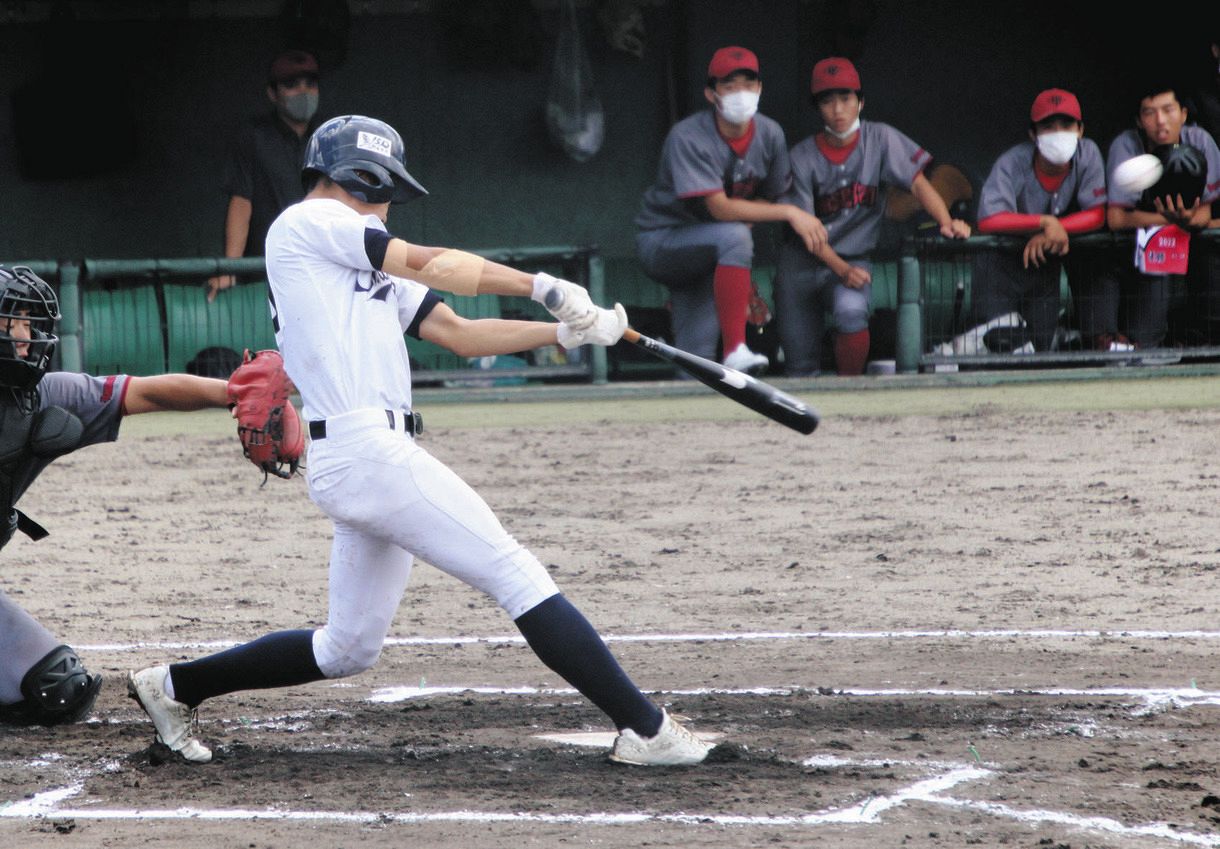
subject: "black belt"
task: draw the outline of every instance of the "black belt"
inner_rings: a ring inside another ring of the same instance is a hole
[[[419,412],[405,412],[401,412],[407,434],[413,437],[424,432],[422,416]],[[323,439],[327,437],[326,420],[317,420],[308,422],[308,428],[311,439],[316,440]],[[386,425],[392,430],[397,430],[397,420],[394,411],[386,410]]]

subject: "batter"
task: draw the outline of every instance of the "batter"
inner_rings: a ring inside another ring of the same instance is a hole
[[[266,254],[276,338],[288,373],[299,390],[312,441],[307,460],[310,497],[333,521],[327,625],[321,629],[284,631],[193,662],[152,667],[129,675],[129,690],[153,720],[159,740],[189,762],[209,762],[212,751],[193,735],[191,714],[204,699],[238,690],[288,686],[353,675],[375,664],[417,556],[492,597],[513,620],[539,658],[605,712],[619,730],[610,758],[644,766],[702,762],[710,747],[650,702],[624,673],[590,623],[560,592],[539,560],[508,534],[478,494],[416,442],[421,422],[412,407],[410,368],[403,332],[469,356],[502,354],[558,343],[567,348],[617,343],[627,325],[624,310],[594,307],[584,289],[545,274],[531,275],[454,250],[416,246],[390,236],[384,227],[390,204],[420,197],[425,190],[406,172],[402,139],[388,124],[359,115],[326,121],[311,137],[304,168],[306,200],[285,210],[269,229]],[[458,292],[529,296],[546,305],[561,323],[461,318],[418,279]]]

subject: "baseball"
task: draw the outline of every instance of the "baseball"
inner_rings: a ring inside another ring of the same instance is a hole
[[[1159,158],[1152,154],[1142,154],[1129,159],[1119,164],[1112,174],[1112,183],[1116,188],[1125,192],[1141,193],[1157,183],[1161,178],[1163,171],[1163,166]]]

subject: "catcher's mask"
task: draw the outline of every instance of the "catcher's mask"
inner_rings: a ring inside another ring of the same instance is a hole
[[[0,265],[0,386],[24,392],[34,389],[48,369],[58,338],[52,332],[55,323],[60,317],[57,297],[52,287],[27,267],[17,266],[9,268]]]
[[[314,174],[325,175],[357,199],[369,203],[402,203],[427,194],[426,190],[406,171],[404,146],[399,133],[383,121],[367,117],[350,115],[333,118],[319,126],[310,137],[305,153],[302,177],[307,187]]]

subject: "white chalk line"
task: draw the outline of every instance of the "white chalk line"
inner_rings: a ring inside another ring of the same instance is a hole
[[[170,809],[60,807],[62,803],[83,792],[84,782],[36,794],[32,797],[0,807],[0,819],[50,818],[96,820],[294,821],[365,824],[490,823],[530,823],[588,825],[631,825],[651,823],[748,827],[807,827],[825,825],[866,825],[878,823],[886,811],[915,802],[976,811],[1026,824],[1053,824],[1126,838],[1153,838],[1202,847],[1220,847],[1220,835],[1208,835],[1179,829],[1165,822],[1127,825],[1111,818],[1040,809],[1021,809],[999,803],[955,798],[943,794],[959,785],[991,776],[992,770],[979,766],[839,758],[835,756],[815,756],[804,761],[804,766],[839,767],[914,765],[944,769],[942,773],[914,782],[890,794],[870,796],[861,803],[799,816],[759,816],[730,814],[650,813],[637,812],[577,814],[503,813],[462,810],[426,813],[335,811],[301,811],[278,809],[216,809],[185,807]]]
[[[1194,687],[1178,688],[1103,687],[1095,688],[1050,688],[1038,689],[1010,688],[989,690],[932,688],[912,689],[887,688],[881,689],[852,687],[835,688],[829,693],[823,693],[816,687],[778,687],[669,689],[645,691],[653,695],[666,696],[695,696],[718,695],[745,696],[789,696],[800,693],[818,693],[829,697],[842,696],[873,698],[932,697],[938,698],[1056,697],[1061,698],[1113,698],[1134,700],[1141,703],[1136,710],[1137,715],[1172,708],[1178,709],[1201,706],[1220,706],[1220,691],[1206,691]],[[575,697],[579,692],[571,688],[460,686],[419,686],[405,685],[374,689],[366,700],[375,703],[392,703],[410,700],[467,694],[502,696],[520,695],[550,697]]]
[[[1220,640],[1220,631],[1189,630],[1185,631],[1134,630],[1118,629],[1040,630],[995,629],[975,630],[942,630],[907,630],[864,632],[836,631],[798,632],[651,633],[602,636],[606,643],[751,642],[755,641],[864,640],[910,640],[949,639],[953,640],[1028,639],[1034,640],[1053,639]],[[241,644],[241,640],[204,640],[183,642],[97,643],[74,645],[78,651],[128,652],[149,650],[224,649]],[[462,646],[478,644],[503,644],[526,645],[523,636],[510,634],[485,636],[389,637],[384,643],[388,646]]]

